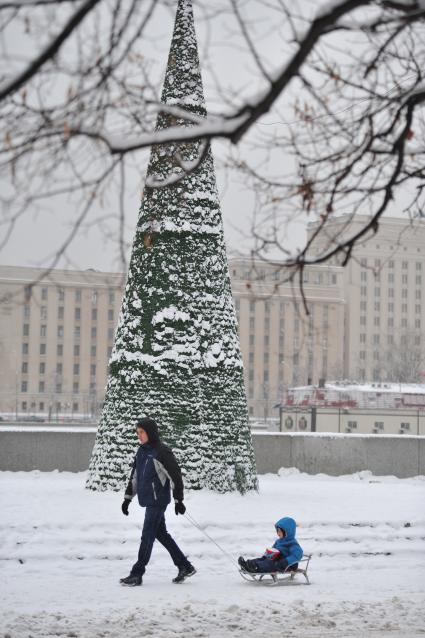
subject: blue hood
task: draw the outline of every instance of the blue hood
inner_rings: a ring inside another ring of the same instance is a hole
[[[280,528],[286,532],[285,540],[292,540],[295,538],[296,530],[296,524],[295,520],[289,517],[283,517],[276,522],[275,525],[276,528]]]

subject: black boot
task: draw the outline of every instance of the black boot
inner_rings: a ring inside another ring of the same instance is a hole
[[[131,575],[131,574],[129,576],[120,579],[120,583],[125,586],[137,586],[142,585],[142,578],[141,576]]]
[[[247,568],[246,560],[241,556],[238,559],[238,563],[242,570],[247,571],[248,571]]]
[[[193,565],[189,564],[187,566],[179,568],[178,574],[172,581],[173,583],[177,583],[177,584],[182,582],[187,578],[195,574],[196,570]]]
[[[259,570],[255,560],[249,559],[246,561],[245,562],[245,569],[250,573],[257,573]]]

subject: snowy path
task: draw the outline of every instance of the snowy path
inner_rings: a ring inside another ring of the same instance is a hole
[[[376,478],[367,473],[346,477],[309,476],[287,470],[280,477],[269,475],[260,478],[260,494],[220,496],[209,492],[188,493],[186,502],[191,515],[203,525],[208,534],[235,558],[239,555],[256,555],[274,540],[273,522],[284,515],[292,515],[299,524],[298,538],[305,551],[312,552],[311,586],[268,588],[243,582],[230,561],[186,519],[168,512],[168,526],[199,571],[185,584],[177,586],[170,582],[176,571],[161,547],[156,547],[142,587],[129,589],[117,585],[118,578],[127,574],[136,554],[143,511],[133,502],[128,520],[120,512],[121,495],[110,493],[99,494],[84,491],[84,474],[54,473],[0,473],[0,568],[1,594],[0,636],[15,638],[66,636],[73,638],[116,637],[239,636],[321,636],[341,638],[345,636],[425,637],[425,479]]]

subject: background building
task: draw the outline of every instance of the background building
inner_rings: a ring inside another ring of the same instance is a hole
[[[343,284],[344,278],[343,269],[335,266],[312,266],[304,271],[303,288],[310,315],[305,314],[299,283],[288,281],[289,273],[278,264],[267,264],[246,259],[232,259],[229,264],[232,281],[232,289],[239,322],[240,341],[245,370],[245,380],[250,416],[264,418],[277,417],[277,411],[272,408],[280,402],[284,389],[291,385],[318,383],[320,378],[338,378],[343,374],[344,318],[345,301]]]
[[[113,343],[115,327],[121,303],[122,276],[118,274],[81,271],[54,270],[46,277],[40,280],[43,271],[38,269],[0,266],[0,412],[17,416],[36,415],[43,418],[52,419],[59,415],[73,417],[95,417],[102,403],[107,371],[107,364]]]
[[[353,251],[353,257],[345,268],[332,264],[306,268],[303,277],[303,290],[310,313],[306,316],[298,280],[290,281],[290,274],[278,262],[271,264],[244,258],[231,259],[229,263],[233,295],[239,322],[240,341],[245,370],[245,381],[250,416],[259,419],[278,418],[276,407],[288,387],[320,383],[320,379],[347,379],[380,382],[420,382],[425,371],[425,220],[409,225],[399,218],[384,218],[376,235],[371,234]],[[124,278],[123,274],[83,271],[55,270],[39,282],[43,271],[39,269],[0,266],[0,413],[54,418],[58,415],[85,418],[95,418],[103,401],[108,361],[120,308]],[[315,243],[317,252],[331,246],[344,234],[355,232],[367,219],[361,216],[353,223],[350,218],[344,216],[334,219],[327,236],[319,235]],[[310,236],[316,227],[313,222],[308,229]]]
[[[354,248],[352,256],[344,270],[344,286],[346,301],[344,376],[349,379],[383,381],[389,380],[410,382],[420,380],[419,373],[425,369],[425,220],[414,220],[410,225],[402,218],[381,218],[376,235],[371,230],[362,243]],[[350,216],[336,217],[328,227],[327,235],[320,233],[313,244],[318,253],[336,244],[341,238],[353,235],[368,221],[366,216],[357,216],[353,222]],[[310,238],[318,224],[312,222],[308,228]]]

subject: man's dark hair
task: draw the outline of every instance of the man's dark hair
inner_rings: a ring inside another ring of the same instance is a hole
[[[157,445],[160,441],[159,433],[157,424],[155,420],[149,417],[142,417],[137,420],[136,425],[136,430],[140,428],[144,430],[148,436],[149,443],[153,445]]]

